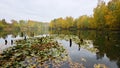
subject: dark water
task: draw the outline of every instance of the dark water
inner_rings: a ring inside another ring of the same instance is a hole
[[[118,31],[95,31],[85,30],[87,31],[81,30],[83,31],[57,31],[41,32],[6,32],[4,31],[0,32],[0,48],[1,46],[0,50],[5,50],[3,49],[10,47],[8,46],[13,46],[16,44],[11,44],[11,40],[22,39],[24,39],[25,35],[26,37],[30,37],[37,36],[47,34],[51,35],[55,35],[56,39],[60,44],[64,46],[64,47],[68,52],[72,60],[72,61],[80,63],[83,63],[86,68],[93,68],[95,64],[103,64],[109,68],[120,68],[120,32]],[[5,40],[9,41],[8,42],[5,46]]]
[[[60,36],[60,38],[64,38],[57,41],[60,43],[67,49],[70,56],[72,60],[73,61],[81,63],[82,62],[85,66],[85,67],[89,68],[93,68],[95,64],[101,64],[103,67],[104,65],[107,66],[109,68],[120,68],[120,32],[116,31],[60,31],[62,32],[58,31],[56,31],[54,32],[53,30],[53,34],[58,34],[55,36]],[[88,42],[83,44],[81,43],[75,43],[77,38],[81,40],[77,40],[77,41],[81,41],[82,38],[83,42]],[[68,39],[71,39],[72,38],[72,46],[70,40]],[[74,36],[71,37],[71,35],[72,35]],[[67,37],[67,41],[66,39]]]

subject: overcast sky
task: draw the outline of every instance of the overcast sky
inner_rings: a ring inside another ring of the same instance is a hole
[[[88,15],[92,15],[93,13],[93,8],[95,8],[97,6],[98,0],[0,0],[0,19],[1,19],[5,18],[8,22],[9,21],[12,19],[19,20],[23,19],[24,20],[30,20],[28,19],[33,20],[47,22],[48,22],[53,19],[56,18],[62,17],[71,16],[75,18],[85,14]],[[110,0],[103,0],[107,2]]]

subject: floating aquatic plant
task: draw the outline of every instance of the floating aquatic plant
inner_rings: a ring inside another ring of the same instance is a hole
[[[57,43],[59,42],[53,41],[55,40],[50,37],[41,37],[39,38],[30,38],[26,40],[17,40],[16,42],[16,46],[11,47],[4,51],[0,54],[0,68],[4,68],[8,67],[15,68],[13,67],[17,68],[22,67],[20,68],[26,67],[24,68],[29,67],[27,68],[35,67],[39,67],[37,68],[41,67],[46,68],[52,67],[53,68],[60,67],[64,66],[64,64],[68,65],[72,65],[68,55],[66,51],[63,47],[64,46],[61,46]]]

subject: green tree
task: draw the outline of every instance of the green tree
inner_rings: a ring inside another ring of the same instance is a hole
[[[106,5],[104,1],[100,1],[96,8],[94,10],[94,15],[93,13],[94,19],[94,20],[97,24],[97,28],[99,29],[103,29],[105,26],[105,21],[106,23],[105,16],[107,13],[107,9]]]
[[[80,28],[88,28],[89,26],[89,17],[86,15],[82,15],[84,16],[79,17],[77,21],[77,27]]]

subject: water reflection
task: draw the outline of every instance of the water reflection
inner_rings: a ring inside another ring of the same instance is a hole
[[[24,40],[27,40],[26,36],[24,36]]]
[[[33,37],[39,35],[48,34],[48,32],[44,31],[45,32],[39,31],[21,31],[7,30],[9,31],[5,30],[7,31],[0,31],[0,53],[2,49],[3,50],[11,46],[12,46],[16,45],[14,44],[14,40],[21,39],[25,39],[25,40],[29,37]]]
[[[87,62],[83,64],[90,66],[90,65],[87,64],[89,63],[93,64],[98,63],[102,63],[107,64],[109,68],[112,68],[112,66],[115,68],[117,68],[118,65],[118,68],[120,68],[120,52],[119,54],[120,48],[120,32],[116,31],[87,31],[81,30],[83,31],[51,31],[48,33],[48,31],[46,34],[49,34],[50,33],[51,35],[56,34],[57,34],[57,37],[63,38],[63,39],[68,41],[68,43],[64,44],[65,45],[67,44],[68,47],[72,49],[69,49],[74,52],[71,52],[72,56],[70,57],[74,57],[72,59],[79,62],[82,62],[77,59],[80,59],[80,57],[85,57],[87,58]],[[14,43],[14,41],[17,38],[22,39],[20,38],[25,39],[29,36],[29,37],[33,37],[38,35],[45,34],[45,33],[41,32],[24,32],[26,31],[20,32],[16,32],[2,31],[1,33],[0,31],[0,36],[2,39],[0,41],[1,45],[0,43],[1,47],[2,45],[1,49],[3,46],[2,41],[5,45],[9,45],[9,40],[14,40],[12,41],[11,41],[11,45],[15,44]],[[13,35],[9,37],[8,37],[9,35]],[[117,66],[114,64],[115,62],[117,65]],[[42,39],[39,40],[42,41]],[[74,42],[76,43],[73,43]],[[75,46],[76,45],[78,46]],[[84,50],[85,49],[87,50]]]
[[[79,45],[78,50],[79,50],[79,52],[81,47],[79,43],[78,47]]]
[[[112,68],[111,64],[112,65],[113,65],[114,68],[118,68],[117,67],[120,68],[120,52],[119,54],[120,48],[120,40],[119,42],[120,38],[120,32],[118,31],[86,31],[88,30],[84,31],[85,30],[81,31],[75,31],[77,32],[73,31],[75,32],[69,31],[59,31],[59,35],[62,34],[64,34],[64,37],[63,35],[59,37],[65,39],[71,38],[70,36],[65,37],[67,36],[65,35],[74,35],[74,37],[72,39],[72,43],[73,41],[79,45],[77,47],[78,51],[82,49],[83,48],[84,48],[91,52],[95,52],[94,53],[96,56],[92,58],[96,58],[95,59],[90,61],[92,62],[99,63],[103,62],[105,63],[103,64],[107,64],[109,68]],[[86,42],[86,40],[91,40],[93,45],[94,46],[90,46],[89,44],[89,46],[85,43],[92,43],[90,42]],[[106,58],[110,60],[109,62],[111,63],[107,63],[104,61],[108,61],[103,59],[105,59]],[[51,34],[57,34],[57,33],[56,31],[52,31]],[[115,65],[111,62],[115,62],[117,65],[116,67]],[[89,61],[90,59],[92,57],[89,57]],[[93,49],[94,47],[95,49],[95,50]],[[77,54],[76,50],[74,53],[76,52]],[[77,36],[78,38],[75,37]],[[74,46],[73,44],[72,47]],[[99,61],[102,60],[101,62]],[[74,57],[73,59],[75,59]],[[96,61],[94,60],[96,59]]]
[[[20,36],[23,37],[24,35],[24,33],[22,31]]]

